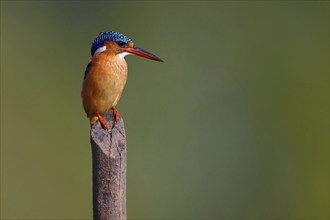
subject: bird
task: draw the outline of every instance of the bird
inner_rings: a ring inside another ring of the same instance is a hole
[[[163,62],[159,57],[136,46],[132,40],[126,36],[116,31],[103,31],[96,37],[91,46],[91,58],[86,68],[84,75],[81,92],[82,101],[85,112],[90,122],[91,126],[95,124],[98,119],[103,129],[108,129],[108,125],[103,118],[104,114],[112,110],[114,117],[116,123],[119,119],[118,110],[115,108],[121,96],[127,80],[128,74],[128,68],[125,60],[125,56],[130,55],[135,55],[156,61]]]

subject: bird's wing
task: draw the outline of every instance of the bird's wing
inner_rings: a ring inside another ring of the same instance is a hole
[[[84,80],[85,80],[92,65],[92,62],[89,62],[86,68],[84,75]]]

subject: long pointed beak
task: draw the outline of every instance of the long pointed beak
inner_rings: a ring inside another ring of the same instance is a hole
[[[138,47],[134,47],[136,46],[132,47],[125,48],[125,52],[126,51],[132,54],[143,57],[149,59],[161,62],[165,62],[158,57]]]

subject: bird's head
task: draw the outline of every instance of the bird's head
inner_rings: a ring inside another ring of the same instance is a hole
[[[118,32],[110,31],[106,31],[108,32],[100,32],[99,36],[93,41],[91,48],[91,55],[94,56],[97,54],[107,50],[111,50],[115,51],[116,55],[122,58],[123,58],[127,55],[135,55],[139,56],[153,60],[163,62],[161,59],[154,55],[140,48],[135,46],[132,40],[124,35]]]

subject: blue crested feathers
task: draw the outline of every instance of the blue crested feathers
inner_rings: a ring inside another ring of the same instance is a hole
[[[102,47],[104,43],[104,41],[112,41],[118,43],[119,45],[124,43],[125,44],[132,41],[131,39],[122,34],[118,32],[110,31],[106,31],[108,32],[100,32],[99,36],[93,41],[91,48],[91,55],[93,56],[95,52],[98,48]]]

